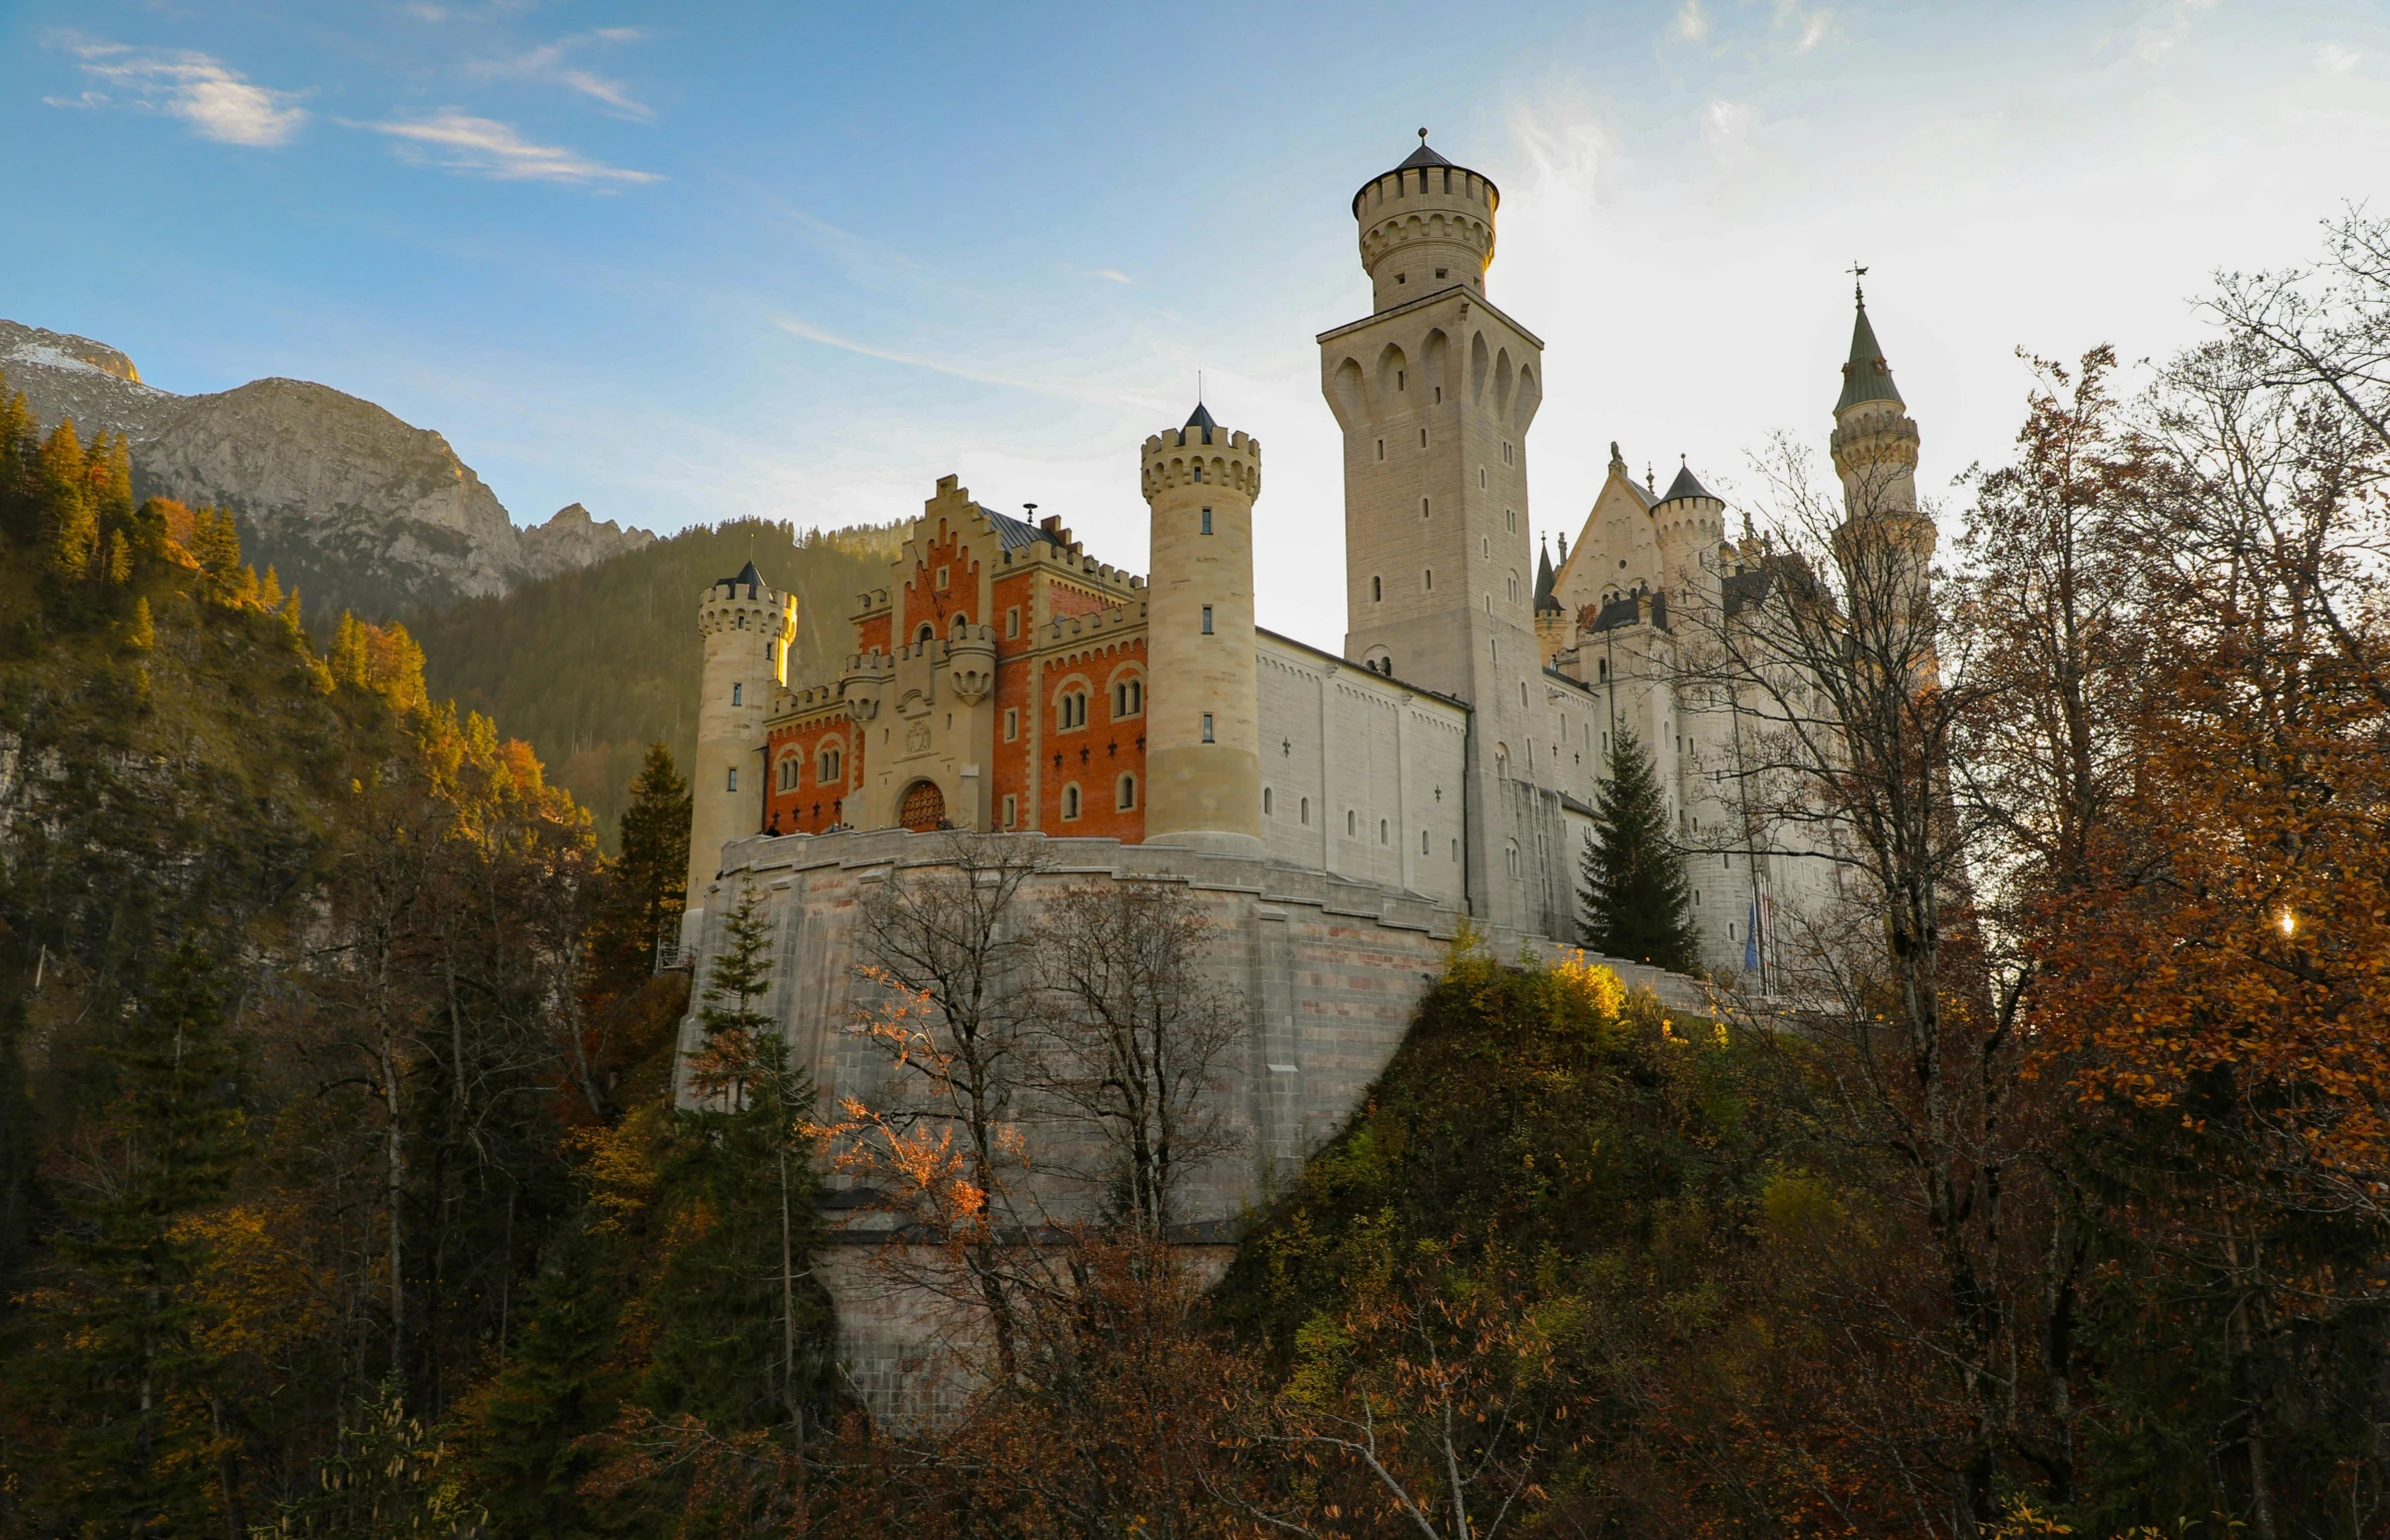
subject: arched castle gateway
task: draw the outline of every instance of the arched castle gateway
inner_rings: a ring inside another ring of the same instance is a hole
[[[1557,571],[1531,548],[1525,446],[1542,397],[1541,341],[1486,297],[1499,191],[1422,145],[1352,199],[1372,314],[1319,335],[1322,391],[1344,438],[1347,636],[1331,651],[1257,628],[1252,577],[1256,530],[1267,531],[1261,441],[1195,411],[1141,447],[1153,574],[1140,578],[1094,557],[1056,517],[1030,524],[979,505],[953,476],[940,479],[884,587],[857,597],[847,658],[789,660],[795,606],[750,566],[708,590],[685,953],[703,976],[739,892],[756,891],[775,924],[776,1013],[826,1098],[870,1094],[882,1066],[847,1033],[857,995],[859,896],[943,855],[942,828],[1013,832],[1038,841],[1055,883],[1147,877],[1183,884],[1211,920],[1213,975],[1251,1011],[1228,1093],[1240,1141],[1195,1184],[1192,1222],[1221,1224],[1280,1179],[1346,1116],[1398,1043],[1414,1001],[1465,916],[1503,952],[1574,936],[1576,866],[1611,734],[1630,728],[1652,752],[1680,828],[1739,831],[1694,879],[1706,961],[1716,970],[1764,973],[1771,913],[1823,900],[1830,877],[1794,832],[1752,824],[1726,773],[1748,725],[1683,690],[1679,641],[1769,600],[1770,570],[1726,538],[1724,506],[1685,468],[1663,494],[1633,480],[1618,454]],[[1832,449],[1844,478],[1891,469],[1923,560],[1933,529],[1914,509],[1915,436],[1861,305]],[[859,1315],[846,1328],[867,1385],[883,1337]],[[1690,1004],[1690,981],[1619,967]]]

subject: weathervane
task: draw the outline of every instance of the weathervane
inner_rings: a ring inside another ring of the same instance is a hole
[[[1858,303],[1863,306],[1863,287],[1860,282],[1869,270],[1866,266],[1861,265],[1854,260],[1852,267],[1848,270],[1854,277],[1854,296]]]

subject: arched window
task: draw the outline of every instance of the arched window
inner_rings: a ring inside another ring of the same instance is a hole
[[[1262,791],[1262,810],[1265,816],[1271,814],[1273,810],[1273,791],[1271,787],[1263,786]]]
[[[817,770],[817,783],[826,785],[838,783],[842,779],[843,766],[843,754],[838,746],[824,746],[820,751]]]
[[[925,648],[931,644],[935,636],[935,629],[932,624],[925,622],[918,629],[916,642],[917,646]]]
[[[1506,860],[1508,876],[1518,877],[1520,868],[1519,858],[1520,852],[1516,840],[1509,840],[1506,845]]]
[[[786,791],[796,789],[800,782],[802,756],[792,754],[779,761],[779,790]]]
[[[1081,816],[1082,800],[1081,788],[1076,782],[1065,785],[1062,796],[1062,817],[1067,820],[1076,820]]]
[[[1387,819],[1381,818],[1378,835],[1380,844],[1383,845],[1389,843],[1389,824]]]
[[[1088,719],[1088,695],[1085,689],[1071,689],[1064,692],[1058,699],[1057,723],[1059,729],[1067,731],[1086,727]]]
[[[1606,682],[1607,678],[1607,659],[1597,660],[1597,683]]]
[[[1138,805],[1136,776],[1132,773],[1125,773],[1119,777],[1116,805],[1119,810],[1134,810]]]
[[[963,613],[957,613],[953,620],[951,628],[951,635],[954,640],[959,642],[965,639],[970,623],[968,615]]]
[[[1299,799],[1299,822],[1303,825],[1308,826],[1308,800],[1307,796]]]
[[[1429,831],[1423,828],[1421,832],[1421,856],[1430,854]]]
[[[1115,721],[1142,715],[1142,678],[1131,676],[1116,681],[1113,688],[1112,714]]]
[[[735,707],[743,705],[743,684],[734,684],[731,703]]]
[[[1347,837],[1357,837],[1357,810],[1347,808]]]

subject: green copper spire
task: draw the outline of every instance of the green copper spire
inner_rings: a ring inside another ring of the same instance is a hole
[[[1855,321],[1849,360],[1843,367],[1844,385],[1835,409],[1837,414],[1863,403],[1885,401],[1905,406],[1894,385],[1889,367],[1870,325],[1861,292],[1857,299]]]

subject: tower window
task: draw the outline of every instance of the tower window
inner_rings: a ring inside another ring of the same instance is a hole
[[[1506,863],[1508,875],[1514,878],[1519,875],[1520,867],[1519,856],[1520,852],[1516,840],[1511,840],[1506,845]]]
[[[1376,442],[1376,459],[1381,462],[1384,460],[1384,440],[1379,438]]]
[[[743,684],[734,684],[731,703],[735,707],[743,704]]]
[[[923,623],[917,631],[916,646],[927,648],[935,638],[935,627],[929,623]]]
[[[1010,708],[1005,713],[1005,738],[1007,742],[1017,741],[1019,734],[1019,708]]]
[[[1003,824],[1008,828],[1018,826],[1018,794],[1008,794],[1003,798],[1002,811]]]
[[[1420,448],[1425,450],[1428,446],[1428,430],[1423,427],[1419,431]]]
[[[1397,391],[1399,392],[1404,390],[1405,371],[1397,370]],[[1400,281],[1399,274],[1397,280]]]
[[[1207,713],[1201,715],[1201,743],[1210,744],[1214,742],[1213,721],[1213,715]]]
[[[1086,727],[1088,715],[1088,696],[1084,690],[1066,691],[1058,700],[1058,728],[1065,731]]]
[[[1433,388],[1432,401],[1437,404],[1440,404],[1442,397],[1440,385]],[[1438,277],[1443,276],[1439,270]]]
[[[1512,509],[1504,509],[1506,530],[1511,533],[1516,533],[1517,527],[1517,520],[1516,511]]]
[[[1378,576],[1373,576],[1371,581],[1372,585],[1372,602],[1382,602],[1382,579]]]
[[[1203,466],[1199,460],[1193,465],[1193,482],[1199,483],[1203,482]]]
[[[1453,863],[1457,863],[1458,853],[1458,841],[1456,837],[1450,841],[1450,858]]]
[[[780,762],[779,789],[783,791],[795,789],[799,782],[801,757],[791,755]]]
[[[1380,844],[1383,845],[1389,843],[1389,827],[1387,819],[1381,818],[1378,835]]]
[[[1432,592],[1432,569],[1425,569],[1423,573],[1423,587],[1426,592]]]
[[[1420,842],[1421,848],[1420,852],[1423,857],[1430,853],[1429,830],[1422,829]]]
[[[1503,459],[1506,466],[1514,463],[1514,445],[1509,441],[1504,441],[1502,447]]]
[[[1480,489],[1482,490],[1486,488],[1488,484],[1487,478],[1488,474],[1486,468],[1480,466]]]
[[[1357,835],[1357,810],[1347,808],[1347,833],[1348,837]]]
[[[738,770],[736,767],[728,768],[726,790],[735,793],[738,789]]]
[[[1423,520],[1429,519],[1431,515],[1431,506],[1429,498],[1421,497],[1421,514]]]
[[[1007,611],[1007,636],[1016,638],[1020,635],[1021,627],[1021,612],[1017,607]]]
[[[1117,788],[1117,810],[1134,810],[1137,806],[1137,784],[1135,774],[1125,773],[1120,777]]]
[[[1067,820],[1075,820],[1080,817],[1082,808],[1081,788],[1075,783],[1065,785],[1062,797],[1062,817]]]
[[[1201,608],[1201,634],[1206,635],[1213,635],[1213,612],[1211,606],[1206,605]]]
[[[1200,534],[1206,536],[1212,535],[1212,516],[1213,510],[1209,507],[1203,507],[1200,511]]]
[[[1308,797],[1301,797],[1299,801],[1299,822],[1303,825],[1308,826]]]
[[[842,778],[843,757],[839,749],[834,746],[823,748],[819,758],[817,779],[819,784],[834,784]]]
[[[768,640],[766,647],[766,659],[768,664],[775,662],[777,657],[777,641]]]
[[[941,591],[949,590],[951,569],[947,566],[940,566],[936,572],[936,588]]]
[[[1262,810],[1265,816],[1271,814],[1273,810],[1273,793],[1272,788],[1265,786],[1262,789]]]
[[[1142,680],[1135,678],[1118,681],[1113,688],[1113,717],[1118,720],[1135,717],[1142,713]]]

